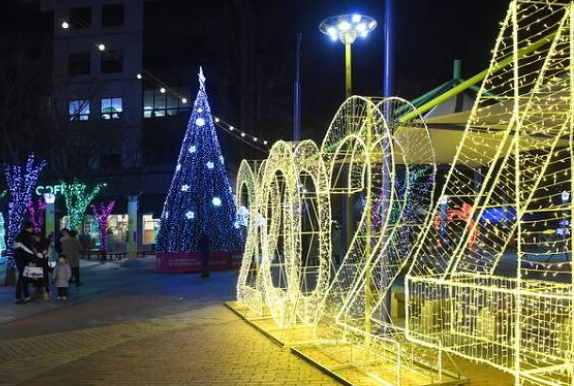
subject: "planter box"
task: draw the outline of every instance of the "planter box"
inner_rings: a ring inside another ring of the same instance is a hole
[[[187,253],[158,253],[156,256],[156,271],[162,273],[199,273],[202,271],[201,262],[202,257],[200,253],[189,252]],[[209,261],[210,271],[224,271],[234,269],[231,257],[231,253],[227,252],[215,252],[209,254]]]

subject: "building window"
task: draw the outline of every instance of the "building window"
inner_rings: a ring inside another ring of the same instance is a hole
[[[102,6],[102,27],[112,27],[119,26],[123,25],[124,17],[124,4],[108,4]]]
[[[101,58],[101,73],[108,73],[123,72],[123,50],[109,50],[111,51],[106,51],[102,53]]]
[[[70,21],[69,23],[72,29],[90,29],[92,20],[91,9],[90,7],[75,7],[70,9]]]
[[[142,245],[151,245],[156,243],[156,236],[159,231],[160,223],[160,218],[155,218],[150,214],[145,214],[142,216],[143,228],[143,236]]]
[[[177,96],[170,92],[162,93],[157,89],[149,89],[144,91],[144,109],[143,107],[144,118],[157,118],[176,115],[183,112],[189,112],[190,107],[189,96],[189,90],[185,87],[173,89],[179,95]],[[183,103],[184,97],[187,102]]]
[[[69,117],[70,121],[85,121],[89,120],[90,110],[90,105],[89,100],[69,100]]]
[[[122,98],[101,98],[101,115],[102,119],[106,120],[110,120],[120,119],[123,111],[122,104]]]
[[[91,56],[89,52],[85,52],[81,53],[71,53],[68,58],[68,73],[70,76],[89,75],[90,73],[90,68]]]
[[[125,251],[127,247],[128,233],[128,214],[113,214],[108,217],[107,244],[107,252]],[[101,243],[99,229],[99,225],[95,217],[91,215],[87,215],[84,224],[84,235],[87,236],[85,242],[88,249],[98,249],[101,247]],[[64,225],[67,221],[62,221],[60,225]]]

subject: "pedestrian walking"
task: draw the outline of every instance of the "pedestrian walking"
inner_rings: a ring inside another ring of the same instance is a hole
[[[33,250],[33,225],[29,222],[25,222],[22,231],[16,236],[14,246],[13,244],[14,254],[14,259],[18,272],[18,276],[16,285],[15,300],[15,304],[21,304],[26,301],[30,301],[30,297],[28,289],[28,279],[24,275],[24,270],[29,264],[35,256]]]
[[[209,239],[205,233],[202,233],[199,239],[199,243],[198,244],[201,255],[201,264],[202,272],[200,278],[209,278],[210,276],[209,257],[210,247],[209,243]]]
[[[66,256],[60,255],[56,266],[53,272],[53,281],[57,289],[57,295],[59,300],[67,300],[68,294],[69,283],[72,276],[72,272],[70,267],[67,261]]]
[[[77,287],[82,285],[80,278],[80,244],[77,238],[76,239],[77,232],[65,228],[62,231],[63,236],[60,241],[61,243],[62,255],[66,256],[67,262],[71,269],[72,275],[71,282],[75,283]]]

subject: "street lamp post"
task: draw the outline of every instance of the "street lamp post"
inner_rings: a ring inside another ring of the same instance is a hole
[[[351,47],[358,37],[366,38],[370,32],[376,28],[377,23],[373,18],[358,14],[347,14],[330,17],[321,22],[319,27],[322,33],[326,34],[334,41],[338,40],[345,45],[345,72],[346,94],[347,99],[352,95],[352,51]]]
[[[345,45],[345,82],[346,98],[352,97],[352,45],[358,37],[366,38],[370,32],[376,28],[377,23],[373,18],[358,14],[347,14],[327,18],[320,24],[319,28],[321,32],[327,35],[334,41],[338,40]],[[343,225],[343,232],[346,236],[341,238],[346,244],[343,250],[350,248],[354,231],[353,208],[353,199],[352,194],[343,195],[342,210],[344,214]],[[365,331],[370,332],[371,328],[370,318],[371,311],[372,297],[370,289],[370,271],[367,267],[365,298]],[[370,247],[370,227],[367,227],[368,231],[367,236],[368,241],[366,244],[368,250]],[[367,147],[370,148],[370,124],[367,133]],[[366,218],[371,218],[370,212],[370,208],[366,208]],[[347,167],[346,173],[351,173]]]

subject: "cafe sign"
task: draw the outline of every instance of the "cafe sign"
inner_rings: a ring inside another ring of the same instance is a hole
[[[54,195],[54,196],[63,194],[65,192],[66,186],[65,184],[57,184],[59,185],[54,185],[38,186],[35,191],[36,195],[40,196],[44,196],[45,194],[49,194]]]

